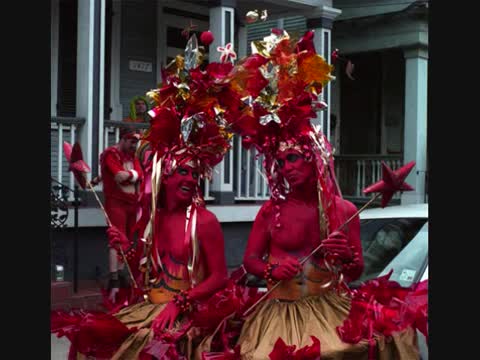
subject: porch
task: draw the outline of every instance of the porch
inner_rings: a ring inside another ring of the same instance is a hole
[[[215,208],[224,205],[220,218],[229,219],[224,210],[235,211],[239,206],[256,205],[252,209],[258,210],[258,205],[269,198],[269,190],[262,171],[262,156],[258,156],[255,148],[248,151],[241,146],[241,140],[238,136],[233,139],[233,145],[226,157],[222,167],[217,167],[214,172],[218,176],[221,170],[224,176],[222,185],[231,185],[234,197],[234,203],[229,205],[216,202],[215,193],[211,191],[212,187],[216,190],[215,183],[219,178],[203,182],[202,187],[205,199]],[[370,198],[361,192],[367,186],[381,179],[381,162],[385,161],[392,169],[398,169],[402,164],[402,159],[400,155],[385,155],[365,154],[345,155],[335,155],[336,165],[336,173],[342,193],[348,199],[358,204],[362,203]],[[73,189],[74,185],[74,177],[68,170],[68,165],[63,152],[63,142],[67,141],[73,144],[78,138],[86,119],[70,117],[51,117],[51,178]],[[119,129],[127,123],[120,121],[104,120],[104,127],[101,151],[119,141]],[[82,203],[84,207],[97,207],[93,200],[88,198]],[[135,128],[144,129],[149,126],[145,124],[132,124]],[[255,213],[250,216],[242,216],[243,221],[253,220]],[[102,189],[100,183],[96,189],[100,194]],[[70,192],[69,201],[73,200],[73,192]],[[399,200],[401,195],[396,195],[393,200]],[[99,154],[92,154],[92,158],[98,158]],[[239,217],[230,217],[234,220]]]

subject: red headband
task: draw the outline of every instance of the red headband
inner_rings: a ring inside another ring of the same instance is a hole
[[[120,138],[123,139],[131,139],[133,138],[139,140],[141,136],[139,135],[141,134],[137,133],[135,129],[123,128],[121,129],[120,130]]]

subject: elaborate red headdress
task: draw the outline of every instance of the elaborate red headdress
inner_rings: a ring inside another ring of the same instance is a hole
[[[211,179],[213,167],[219,163],[230,147],[230,141],[233,135],[230,124],[242,115],[248,107],[241,99],[246,94],[251,95],[251,86],[244,88],[237,85],[248,75],[250,70],[236,69],[227,56],[222,63],[213,62],[205,66],[202,65],[203,51],[198,45],[196,36],[192,35],[187,43],[184,56],[178,55],[162,72],[162,86],[146,93],[153,103],[153,108],[148,112],[151,117],[150,127],[145,136],[150,145],[150,152],[145,152],[144,161],[146,176],[143,213],[141,223],[145,224],[145,239],[152,230],[153,217],[148,214],[154,214],[163,176],[168,176],[178,165],[189,164],[197,169],[201,178]],[[193,200],[193,204],[201,204],[203,200],[199,187]]]
[[[319,98],[322,89],[333,77],[331,73],[333,69],[315,50],[313,42],[314,32],[309,30],[296,42],[283,30],[273,29],[272,34],[261,41],[252,42],[252,55],[244,62],[261,64],[262,81],[258,83],[266,85],[254,96],[248,98],[252,110],[248,113],[244,112],[233,125],[233,129],[243,136],[243,145],[247,147],[254,146],[264,157],[264,166],[271,191],[271,196],[275,200],[283,197],[287,190],[283,179],[279,173],[276,158],[277,152],[292,148],[304,154],[305,158],[315,161],[319,182],[322,192],[327,198],[324,203],[333,195],[339,193],[333,171],[332,148],[319,128],[312,126],[310,119],[315,118],[317,111],[327,107]]]
[[[241,113],[241,108],[245,106],[241,99],[241,93],[232,86],[233,70],[234,66],[230,63],[211,63],[202,68],[202,54],[194,34],[188,41],[184,56],[178,56],[162,71],[163,86],[147,93],[154,103],[154,107],[149,113],[152,118],[150,130],[145,138],[151,143],[151,150],[157,154],[157,159],[163,159],[166,174],[177,164],[185,162],[193,162],[200,170],[201,176],[211,178],[212,168],[219,163],[230,146],[231,132],[228,125]]]

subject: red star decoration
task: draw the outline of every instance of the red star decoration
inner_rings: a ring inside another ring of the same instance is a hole
[[[400,191],[410,191],[415,189],[404,181],[408,175],[415,165],[415,162],[413,161],[394,171],[393,172],[382,160],[382,170],[383,172],[381,180],[363,190],[364,194],[375,193],[382,193],[382,200],[381,207],[384,208],[390,201],[395,192]]]
[[[192,21],[190,21],[190,25],[186,25],[188,26],[181,32],[182,36],[183,36],[188,39],[190,35],[190,32],[196,29],[198,26],[192,23]]]
[[[79,143],[75,143],[73,147],[70,143],[64,141],[63,147],[65,156],[69,164],[69,171],[73,172],[75,178],[80,186],[85,189],[87,181],[86,174],[91,171],[90,167],[87,165],[83,159],[82,150]]]

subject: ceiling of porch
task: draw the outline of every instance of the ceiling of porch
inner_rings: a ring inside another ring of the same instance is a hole
[[[325,0],[237,0],[237,4],[235,8],[236,18],[241,24],[245,24],[245,16],[247,12],[255,9],[262,10],[267,10],[269,20],[289,16],[304,15],[318,7],[324,5],[331,6],[331,1]],[[208,6],[213,2],[206,0],[185,0],[181,1],[167,0],[163,0],[164,6],[172,7],[180,10],[187,11],[196,12],[204,15],[208,15]]]

